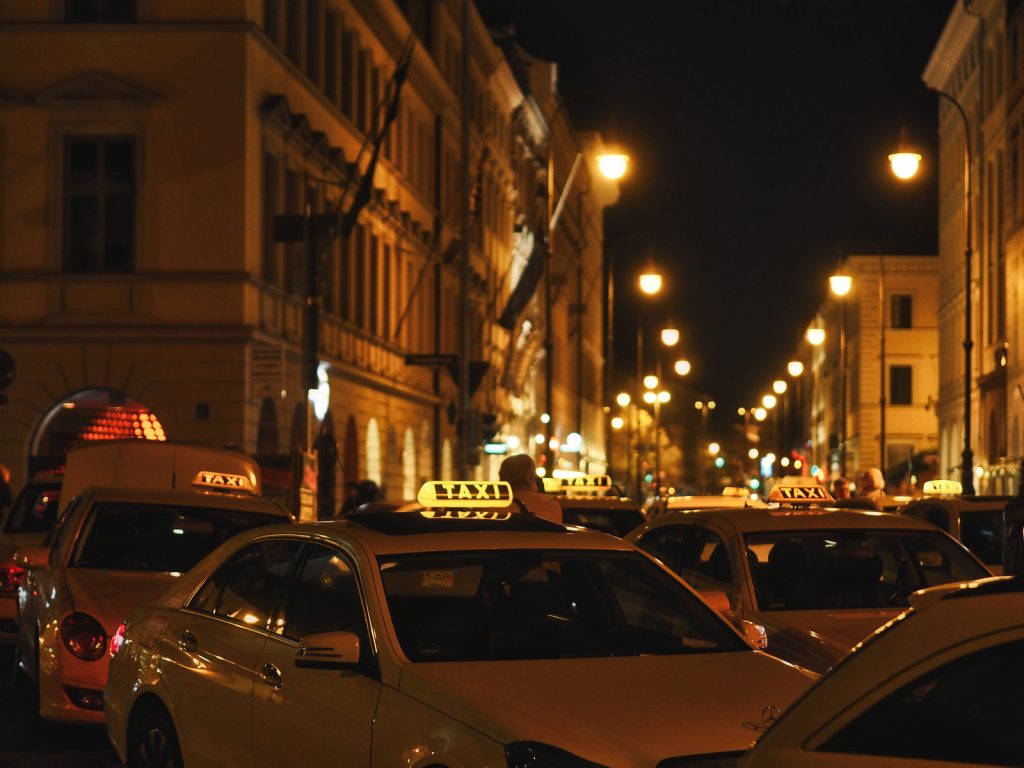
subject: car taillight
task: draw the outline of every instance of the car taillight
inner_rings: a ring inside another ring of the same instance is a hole
[[[124,636],[126,629],[126,625],[122,622],[118,626],[112,637],[111,635],[109,646],[109,654],[112,659],[124,644],[125,640]]]
[[[0,594],[10,594],[16,592],[23,580],[27,571],[19,566],[12,564],[0,565]]]
[[[107,636],[102,627],[96,619],[85,613],[76,612],[65,617],[60,626],[60,635],[65,645],[71,653],[82,660],[93,661],[100,659],[107,649]]]

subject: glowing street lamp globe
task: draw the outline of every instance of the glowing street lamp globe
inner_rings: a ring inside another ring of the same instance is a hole
[[[646,375],[643,380],[644,387],[649,390],[657,389],[659,382],[658,377],[654,375]]]
[[[758,421],[764,421],[767,417],[767,412],[766,408],[762,407],[756,407],[753,411],[755,419]]]
[[[820,346],[825,340],[826,334],[824,329],[819,327],[810,327],[806,333],[806,340],[813,346]]]
[[[913,178],[917,173],[919,169],[922,157],[919,153],[912,152],[901,151],[888,155],[888,159],[893,173],[896,177],[902,180],[907,180]]]
[[[617,180],[623,177],[627,173],[630,159],[628,155],[621,153],[607,153],[596,156],[598,169],[605,178],[612,180]]]
[[[787,390],[788,386],[786,381],[781,379],[773,381],[772,387],[774,392],[778,395],[784,394]]]
[[[622,429],[625,423],[623,417],[616,416],[611,419],[611,425],[612,429],[617,431]]]
[[[840,297],[846,296],[850,291],[852,287],[852,277],[848,275],[839,274],[828,277],[831,291],[836,295]]]
[[[787,370],[790,376],[795,378],[801,376],[804,370],[804,366],[802,362],[793,360],[789,362],[787,366]]]
[[[661,330],[660,335],[662,343],[666,346],[671,347],[675,346],[680,341],[680,331],[673,327],[667,327]]]
[[[691,365],[689,361],[685,359],[675,361],[674,368],[675,373],[680,376],[685,376],[689,374],[691,370]]]
[[[631,402],[631,397],[629,393],[625,392],[619,392],[616,397],[616,403],[621,407],[627,407]]]
[[[662,404],[670,402],[671,397],[670,392],[664,390],[657,392],[657,401]]]
[[[657,394],[650,390],[644,392],[643,397],[644,402],[648,404],[654,404],[657,400]]]
[[[765,408],[769,410],[773,408],[777,405],[777,398],[772,394],[767,394],[762,397],[762,403]]]
[[[651,272],[645,272],[639,276],[639,286],[641,291],[648,295],[654,295],[660,292],[662,285],[662,277],[659,273]]]

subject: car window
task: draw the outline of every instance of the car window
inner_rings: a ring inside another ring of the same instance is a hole
[[[746,534],[746,544],[751,556],[751,569],[759,610],[800,610],[881,608],[907,606],[910,592],[927,587],[954,581],[982,578],[989,574],[947,535],[937,532],[916,531],[816,530]]]
[[[563,507],[563,520],[564,524],[586,527],[619,537],[623,537],[630,532],[644,523],[643,513],[636,509],[624,508],[617,509],[601,508]]]
[[[5,520],[3,529],[5,533],[45,533],[51,530],[56,520],[59,505],[61,488],[59,484],[45,486],[30,484],[22,488],[15,500]]]
[[[236,534],[249,529],[282,522],[280,517],[212,507],[201,507],[182,504],[162,504],[135,502],[97,502],[93,506],[79,536],[77,548],[71,563],[72,567],[183,573],[221,544]]]
[[[296,539],[268,539],[248,545],[222,564],[194,595],[188,606],[192,609],[238,621],[250,626],[266,628],[282,597],[290,574],[302,544]]]
[[[947,532],[950,531],[950,521],[948,512],[944,507],[939,504],[931,503],[923,503],[910,506],[903,514],[924,520]]]
[[[656,557],[697,589],[729,590],[735,585],[727,545],[715,531],[696,525],[670,525],[655,528],[638,542],[638,546]]]
[[[635,552],[502,551],[393,556],[379,561],[389,611],[403,651],[411,661],[543,659],[738,651],[747,649],[718,615],[647,558]]]
[[[870,708],[822,745],[819,751],[1002,766],[1019,766],[1023,755],[1019,735],[1020,696],[1024,688],[1024,641],[1019,640],[981,650],[955,660],[927,673]]]
[[[1002,509],[992,509],[990,510],[965,510],[960,512],[960,540],[987,565],[994,565],[998,566],[1002,564],[1002,546],[1003,534]]]

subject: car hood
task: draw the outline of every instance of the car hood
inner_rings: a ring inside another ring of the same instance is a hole
[[[97,619],[108,633],[112,634],[116,629],[139,604],[159,597],[177,578],[167,573],[74,568],[66,568],[65,577],[74,610],[87,613]]]
[[[793,663],[822,674],[846,654],[850,649],[904,609],[795,611],[774,611],[761,613],[752,619],[766,627],[768,641],[767,651]]]
[[[654,765],[666,757],[747,750],[762,727],[762,714],[770,705],[782,710],[809,686],[813,677],[758,651],[688,655],[486,662],[413,663],[403,667],[399,687],[404,693],[440,710],[504,744],[525,739],[550,744],[600,764],[622,768]]]

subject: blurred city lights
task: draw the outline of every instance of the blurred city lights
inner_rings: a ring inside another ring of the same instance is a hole
[[[848,275],[839,274],[828,277],[831,291],[836,295],[840,297],[846,296],[850,291],[852,287],[852,277]]]
[[[773,381],[772,387],[774,392],[778,395],[781,395],[785,393],[788,387],[787,382],[781,379]]]
[[[671,398],[671,394],[667,391],[663,390],[657,393],[657,398],[658,402],[663,404],[669,402]]]
[[[666,346],[673,347],[680,341],[680,332],[678,329],[671,327],[667,327],[662,329],[660,334],[662,343]]]
[[[620,153],[609,153],[597,155],[597,163],[600,173],[606,178],[612,180],[617,180],[622,178],[627,172],[630,159],[628,155]]]
[[[657,376],[653,375],[648,375],[643,378],[643,382],[645,389],[652,390],[657,388],[659,384],[659,380]]]
[[[624,421],[622,417],[616,416],[611,419],[611,426],[614,430],[618,430],[622,429],[624,425]]]
[[[752,448],[748,450],[748,457],[753,460],[757,459],[759,455],[759,452],[757,448]]]
[[[919,153],[901,151],[888,155],[892,171],[895,176],[900,179],[905,180],[912,178],[917,174],[922,157]]]
[[[657,396],[655,392],[649,390],[644,392],[643,397],[644,402],[650,404],[654,404],[657,400]]]
[[[813,346],[820,346],[825,340],[825,329],[818,327],[810,327],[806,333],[806,340]]]
[[[777,398],[771,394],[767,394],[762,397],[762,403],[765,408],[769,410],[773,408],[777,405]]]
[[[675,362],[674,369],[677,375],[684,376],[688,375],[691,370],[691,365],[689,361],[685,359],[680,359]]]
[[[550,415],[546,413],[542,413],[540,417],[540,421],[545,424],[549,423],[551,419]]]
[[[753,411],[755,419],[758,421],[764,421],[767,417],[767,410],[763,407],[756,407]]]
[[[654,272],[645,272],[639,276],[639,287],[642,292],[648,295],[654,295],[661,291],[662,285],[662,276]]]
[[[721,451],[720,445],[716,442],[711,442],[708,446],[708,453],[713,456],[715,456]]]
[[[804,366],[802,362],[793,360],[789,362],[787,366],[787,371],[791,377],[797,377],[801,376],[804,370]]]

